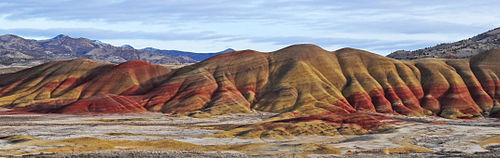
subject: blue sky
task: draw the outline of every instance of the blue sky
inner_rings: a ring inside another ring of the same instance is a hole
[[[28,38],[41,39],[54,37],[59,34],[95,39],[115,45],[129,44],[137,48],[151,47],[201,52],[210,52],[219,51],[230,47],[236,49],[252,49],[260,51],[273,51],[292,44],[311,43],[318,45],[328,50],[334,50],[344,47],[350,47],[363,49],[384,55],[399,49],[411,50],[435,45],[439,43],[458,41],[500,26],[500,8],[495,0],[422,0],[418,1],[392,0],[377,1],[371,0],[353,0],[347,1],[325,0],[256,0],[252,1],[218,0],[203,1],[197,0],[91,0],[2,0],[0,4],[0,34],[15,34]]]

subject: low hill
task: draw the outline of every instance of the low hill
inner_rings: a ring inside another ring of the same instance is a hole
[[[87,59],[76,59],[72,60],[51,62],[27,69],[11,74],[6,74],[0,75],[0,103],[3,107],[14,108],[24,108],[29,111],[38,112],[70,112],[74,113],[89,112],[99,112],[114,113],[131,112],[137,110],[145,111],[143,107],[136,106],[138,100],[134,101],[135,97],[130,96],[117,96],[141,93],[149,91],[157,84],[171,71],[169,68],[138,60],[129,61],[121,64],[108,64],[100,63]]]

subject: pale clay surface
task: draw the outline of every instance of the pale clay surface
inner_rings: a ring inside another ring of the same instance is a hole
[[[261,121],[274,114],[265,114],[261,116],[256,114],[239,114],[207,118],[174,117],[161,114],[138,114],[133,115],[87,116],[61,115],[0,115],[0,132],[2,136],[17,135],[31,136],[42,139],[59,139],[85,137],[92,137],[101,139],[120,140],[150,140],[169,139],[201,145],[220,145],[239,144],[260,143],[279,144],[279,148],[272,147],[261,149],[260,153],[270,153],[293,152],[294,145],[305,144],[323,144],[333,148],[342,149],[341,154],[352,152],[367,152],[400,147],[401,142],[412,144],[443,152],[458,151],[467,153],[482,152],[488,151],[480,146],[480,142],[490,137],[500,136],[500,124],[499,120],[488,119],[472,121],[449,120],[437,118],[412,118],[408,117],[400,118],[408,120],[392,124],[394,131],[376,134],[354,135],[322,136],[297,137],[292,139],[282,140],[254,139],[228,138],[217,138],[205,136],[222,131],[199,126],[205,125],[226,124],[249,124]],[[15,148],[17,144],[10,144],[6,141],[0,140],[0,156],[3,150]],[[453,125],[446,125],[426,123],[421,124],[422,120],[443,121]],[[108,122],[98,121],[104,119],[133,119],[128,121]],[[26,146],[23,151],[36,151],[41,149],[35,146]],[[110,135],[110,133],[126,133],[131,135]]]

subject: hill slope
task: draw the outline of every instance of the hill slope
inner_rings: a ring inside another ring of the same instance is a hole
[[[418,50],[412,51],[408,51],[400,50],[386,56],[397,59],[413,59],[434,57],[435,58],[465,58],[473,56],[482,52],[494,49],[500,49],[500,28],[497,28],[478,35],[468,39],[459,41],[458,42],[441,44],[436,46]]]
[[[498,63],[478,57],[473,59],[449,60],[428,59],[409,62],[397,61],[364,51],[353,49],[343,49],[333,52],[329,52],[312,45],[296,45],[268,54],[248,50],[219,55],[190,67],[181,69],[174,77],[165,81],[161,87],[151,92],[152,97],[145,106],[152,111],[158,111],[170,113],[199,110],[210,114],[227,113],[228,111],[243,112],[253,109],[263,111],[283,113],[288,112],[297,112],[303,115],[315,114],[332,111],[347,113],[357,111],[392,113],[421,116],[425,114],[432,114],[450,118],[459,117],[471,117],[480,116],[491,111],[494,105],[498,106],[496,94],[492,88],[496,85],[481,85],[480,83],[496,82],[496,71]],[[496,51],[485,53],[495,57],[499,55]],[[475,76],[486,70],[488,75]]]
[[[12,74],[8,74],[0,75],[0,104],[5,107],[12,108],[24,108],[27,110],[37,112],[52,112],[56,111],[65,112],[106,112],[110,113],[121,112],[129,112],[133,109],[139,108],[145,111],[143,107],[136,105],[135,97],[129,96],[118,96],[119,94],[124,95],[139,93],[143,93],[151,89],[166,75],[171,71],[169,68],[137,60],[126,62],[118,65],[98,63],[87,59],[76,59],[72,60],[51,62],[31,68]],[[73,107],[68,109],[66,106]]]
[[[500,50],[489,51],[468,59],[424,59],[409,61],[399,61],[361,50],[346,48],[331,52],[313,45],[295,45],[274,52],[264,53],[248,50],[232,52],[218,55],[199,63],[171,71],[162,67],[138,61],[115,65],[94,63],[87,60],[78,60],[50,63],[16,73],[0,75],[0,107],[16,109],[26,109],[37,112],[56,112],[69,113],[92,112],[113,112],[146,111],[183,114],[199,117],[236,113],[250,113],[255,110],[260,111],[280,113],[267,122],[235,129],[229,134],[253,136],[274,135],[278,133],[286,135],[316,134],[323,135],[334,135],[340,133],[362,133],[378,127],[382,124],[379,117],[371,116],[366,113],[384,113],[417,116],[433,115],[451,118],[500,117],[500,80],[498,76],[500,72]],[[317,128],[311,132],[310,128]],[[127,110],[115,110],[123,108]]]
[[[43,40],[33,40],[25,39],[21,37],[13,35],[4,35],[0,37],[0,64],[4,65],[25,66],[31,66],[40,64],[51,61],[63,60],[81,58],[86,58],[101,62],[121,63],[131,60],[143,60],[158,64],[167,64],[194,63],[196,61],[188,57],[175,57],[156,53],[142,50],[138,50],[128,46],[117,47],[83,38],[72,38],[68,36],[62,35],[57,36],[51,39]]]

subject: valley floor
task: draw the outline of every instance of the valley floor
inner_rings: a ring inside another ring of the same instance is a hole
[[[179,117],[154,113],[145,114],[109,115],[90,116],[86,115],[50,115],[34,114],[0,115],[0,157],[27,156],[66,157],[70,156],[85,157],[108,156],[131,157],[184,157],[188,156],[207,157],[333,157],[343,156],[364,157],[429,157],[449,156],[494,157],[500,156],[500,120],[496,119],[468,120],[449,120],[438,118],[415,118],[399,116],[392,116],[390,128],[386,130],[363,135],[340,135],[331,137],[321,136],[297,137],[289,139],[274,140],[268,139],[244,139],[238,138],[216,137],[215,133],[232,128],[261,121],[273,115],[269,113],[228,115],[211,118],[201,118]]]

